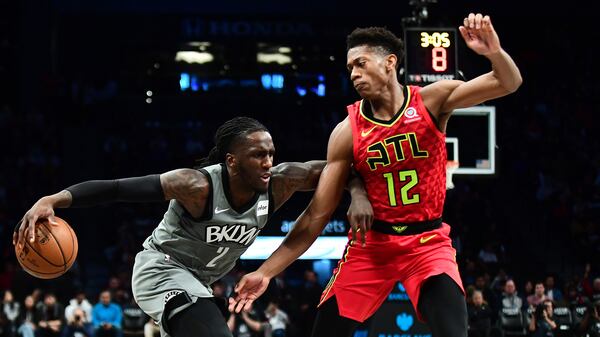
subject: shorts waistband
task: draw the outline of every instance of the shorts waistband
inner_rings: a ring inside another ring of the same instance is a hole
[[[403,236],[414,235],[433,230],[440,228],[442,224],[442,218],[437,218],[437,219],[419,222],[403,223],[392,223],[380,220],[374,220],[371,229],[381,233],[393,235],[398,235]]]

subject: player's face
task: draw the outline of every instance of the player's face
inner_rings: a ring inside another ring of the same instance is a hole
[[[349,49],[347,55],[347,68],[350,74],[350,78],[354,87],[362,98],[367,99],[378,99],[387,89],[389,84],[395,80],[392,75],[395,69],[389,57],[384,55],[375,48],[368,46],[362,45]]]
[[[261,193],[265,193],[268,189],[271,174],[270,170],[273,165],[273,157],[275,152],[275,148],[270,133],[263,131],[258,131],[247,135],[245,143],[239,145],[235,155],[237,168],[239,174],[242,181],[247,183],[254,191]]]

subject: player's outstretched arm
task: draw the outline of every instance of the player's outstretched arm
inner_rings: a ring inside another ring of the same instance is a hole
[[[336,208],[346,185],[352,161],[352,133],[347,119],[337,126],[331,135],[328,146],[327,163],[321,174],[317,188],[311,202],[297,220],[294,226],[282,243],[272,255],[255,272],[245,275],[235,287],[236,296],[229,299],[229,311],[238,312],[249,309],[251,305],[266,289],[270,279],[284,269],[306,251],[319,235],[329,220],[330,216]]]
[[[38,219],[48,219],[49,222],[54,223],[54,209],[58,208],[79,207],[88,207],[113,202],[158,202],[171,199],[176,199],[181,202],[192,215],[202,214],[205,202],[205,197],[207,189],[207,182],[205,176],[197,170],[187,169],[180,169],[161,174],[112,180],[90,180],[69,187],[58,193],[40,198],[24,215],[13,235],[13,244],[22,244],[27,237],[32,243],[35,239],[35,225]]]
[[[272,168],[271,171],[272,175],[271,180],[273,197],[275,204],[275,209],[277,209],[282,205],[297,191],[313,191],[317,186],[321,173],[327,162],[324,160],[315,160],[306,162],[284,162]]]
[[[508,53],[502,49],[498,36],[492,24],[491,18],[487,15],[470,13],[463,21],[463,25],[458,28],[468,47],[478,54],[486,57],[491,63],[491,71],[467,82],[459,81],[439,81],[423,88],[422,95],[428,109],[436,116],[442,113],[449,113],[455,109],[473,106],[489,100],[507,95],[516,91],[522,83],[522,78],[519,70],[515,63]]]
[[[272,174],[271,182],[272,186],[272,191],[276,209],[283,205],[296,191],[312,191],[316,189],[319,181],[320,176],[327,162],[324,160],[315,160],[306,162],[285,162],[276,166],[271,170]],[[368,230],[373,216],[373,211],[370,203],[362,180],[358,173],[352,170],[351,174],[345,187],[351,193],[352,201],[348,211],[348,217],[351,224],[364,224],[364,229]]]

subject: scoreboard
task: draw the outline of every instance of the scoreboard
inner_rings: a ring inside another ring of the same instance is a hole
[[[427,85],[442,79],[457,79],[457,58],[456,37],[457,31],[453,28],[432,28],[408,27],[404,29],[405,52],[405,84]]]

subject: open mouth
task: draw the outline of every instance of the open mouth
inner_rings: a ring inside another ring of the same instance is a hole
[[[261,180],[265,183],[268,183],[271,177],[271,173],[266,173],[261,176]]]

